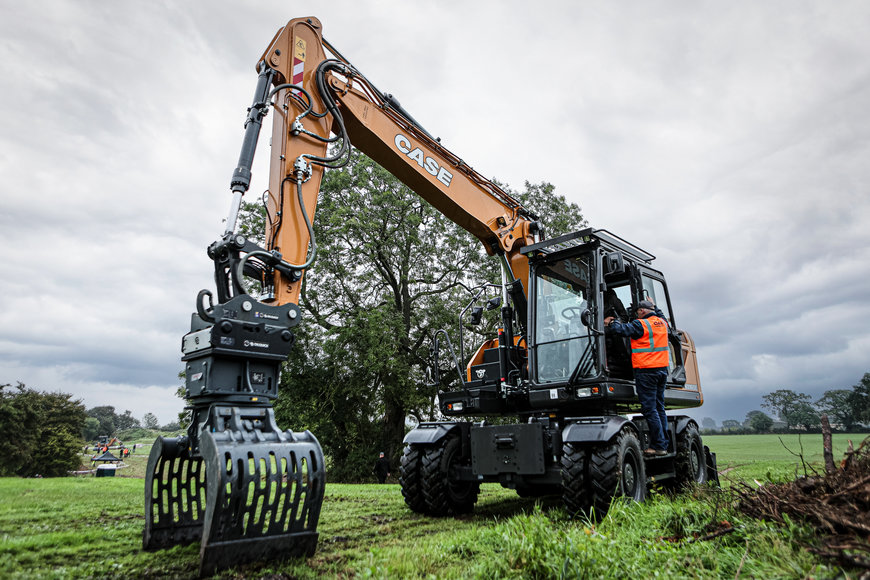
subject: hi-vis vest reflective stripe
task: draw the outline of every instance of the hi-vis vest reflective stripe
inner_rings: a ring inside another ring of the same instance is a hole
[[[651,316],[640,320],[644,328],[644,334],[640,339],[631,339],[632,359],[632,367],[637,368],[660,368],[669,366],[669,354],[667,324],[661,317]]]

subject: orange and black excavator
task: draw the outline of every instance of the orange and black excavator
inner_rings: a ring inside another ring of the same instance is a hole
[[[627,322],[639,301],[652,300],[668,320],[670,363],[665,403],[669,409],[696,407],[703,403],[692,338],[677,327],[664,275],[650,266],[655,256],[606,230],[589,228],[547,240],[542,220],[439,143],[390,95],[380,91],[323,37],[321,23],[314,17],[294,19],[280,29],[257,64],[258,84],[247,115],[241,155],[231,181],[232,201],[225,233],[207,249],[215,265],[216,295],[205,289],[198,294],[190,331],[182,340],[187,397],[192,419],[186,438],[158,438],[150,455],[145,489],[146,519],[143,545],[148,550],[201,541],[201,574],[246,561],[313,554],[325,482],[324,457],[312,433],[284,431],[277,426],[271,403],[277,396],[281,364],[288,358],[302,313],[298,304],[303,276],[316,260],[317,245],[312,226],[323,172],[347,164],[351,145],[368,155],[451,220],[473,234],[500,264],[502,276],[497,295],[487,301],[485,284],[459,317],[459,328],[478,321],[484,309],[500,309],[500,329],[466,361],[461,343],[458,358],[447,331],[439,331],[432,347],[432,380],[439,385],[438,409],[451,420],[420,424],[407,435],[400,467],[402,492],[409,509],[439,517],[473,510],[481,482],[497,482],[524,495],[560,494],[568,510],[604,513],[615,494],[643,501],[651,479],[675,486],[716,478],[715,457],[702,443],[697,423],[687,416],[668,416],[669,455],[646,458],[641,450],[649,446],[648,427],[639,412],[627,342],[604,331],[604,319],[611,316]],[[243,196],[251,184],[251,166],[264,116],[274,110],[265,243],[263,247],[235,232]],[[446,345],[459,382],[443,377],[438,353]],[[517,423],[492,425],[462,417],[514,416]],[[262,292],[256,296],[246,291],[246,279],[260,283]]]

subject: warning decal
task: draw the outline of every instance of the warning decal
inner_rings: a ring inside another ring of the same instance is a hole
[[[306,54],[306,41],[301,38],[296,38],[294,45],[294,54],[292,62],[292,76],[291,83],[295,85],[302,85],[303,81],[303,77]],[[299,91],[295,90],[291,91],[295,94],[299,94]]]
[[[297,38],[295,43],[294,50],[294,57],[304,61],[306,57],[306,41],[301,38]]]

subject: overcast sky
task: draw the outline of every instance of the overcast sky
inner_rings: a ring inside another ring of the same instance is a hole
[[[677,323],[695,337],[706,404],[693,415],[743,419],[771,389],[790,388],[818,398],[826,389],[850,387],[870,368],[870,291],[870,3],[862,1],[598,1],[263,1],[153,2],[33,0],[0,7],[0,229],[7,246],[0,256],[0,382],[72,393],[90,407],[107,403],[141,418],[148,411],[168,423],[184,405],[174,394],[182,366],[179,349],[198,290],[213,286],[205,247],[220,235],[230,200],[228,185],[241,143],[242,123],[256,83],[255,64],[278,28],[292,17],[318,16],[326,37],[383,91],[394,93],[417,120],[481,173],[520,189],[525,181],[547,181],[582,208],[591,225],[617,232],[659,257],[655,264],[668,277]],[[261,162],[251,191],[265,190],[267,176]],[[265,130],[260,160],[268,156]]]

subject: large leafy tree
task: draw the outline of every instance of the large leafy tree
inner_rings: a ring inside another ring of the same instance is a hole
[[[51,476],[60,476],[80,466],[78,454],[82,444],[81,434],[85,424],[85,409],[79,400],[72,400],[72,395],[58,392],[48,393],[37,391],[20,383],[14,388],[10,384],[0,385],[0,476],[16,475],[28,477],[36,475]]]
[[[126,410],[122,415],[117,415],[115,419],[115,425],[119,431],[142,427],[141,426],[140,420],[132,416],[132,412],[130,410]]]
[[[770,430],[774,423],[773,419],[761,411],[757,410],[753,410],[748,413],[744,425],[754,431],[762,433],[767,432]]]
[[[100,424],[99,420],[93,417],[86,417],[82,430],[82,436],[86,442],[95,440],[100,433]]]
[[[160,427],[158,418],[152,413],[146,412],[143,417],[143,426],[148,429],[157,429]]]
[[[797,393],[789,389],[780,389],[767,394],[762,397],[763,401],[762,406],[772,412],[776,413],[779,418],[786,423],[788,428],[811,422],[812,408],[808,405],[812,400],[810,396],[802,393]]]
[[[852,387],[852,392],[849,397],[849,401],[856,421],[867,424],[870,423],[870,373],[865,373],[859,383]]]
[[[309,427],[318,437],[332,462],[330,473],[334,479],[353,480],[369,474],[379,450],[395,460],[399,455],[408,417],[423,420],[434,417],[435,388],[426,386],[423,375],[428,356],[428,339],[439,329],[456,325],[456,316],[470,298],[469,289],[476,284],[498,278],[496,260],[487,258],[481,243],[447,219],[386,171],[356,151],[347,167],[327,173],[323,181],[314,225],[319,258],[304,280],[299,303],[307,315],[297,331],[298,342],[282,376],[282,393],[275,407],[280,422],[296,428]],[[555,193],[552,184],[526,185],[525,193],[512,192],[522,203],[548,220],[550,236],[584,225],[580,209]],[[249,205],[244,216],[255,216]]]
[[[793,425],[809,430],[820,426],[821,422],[819,413],[808,403],[801,400],[789,414],[789,418]]]
[[[820,399],[815,403],[816,407],[819,411],[827,414],[833,423],[848,431],[857,423],[856,416],[856,410],[853,405],[853,397],[854,391],[846,389],[834,389],[826,391]]]

